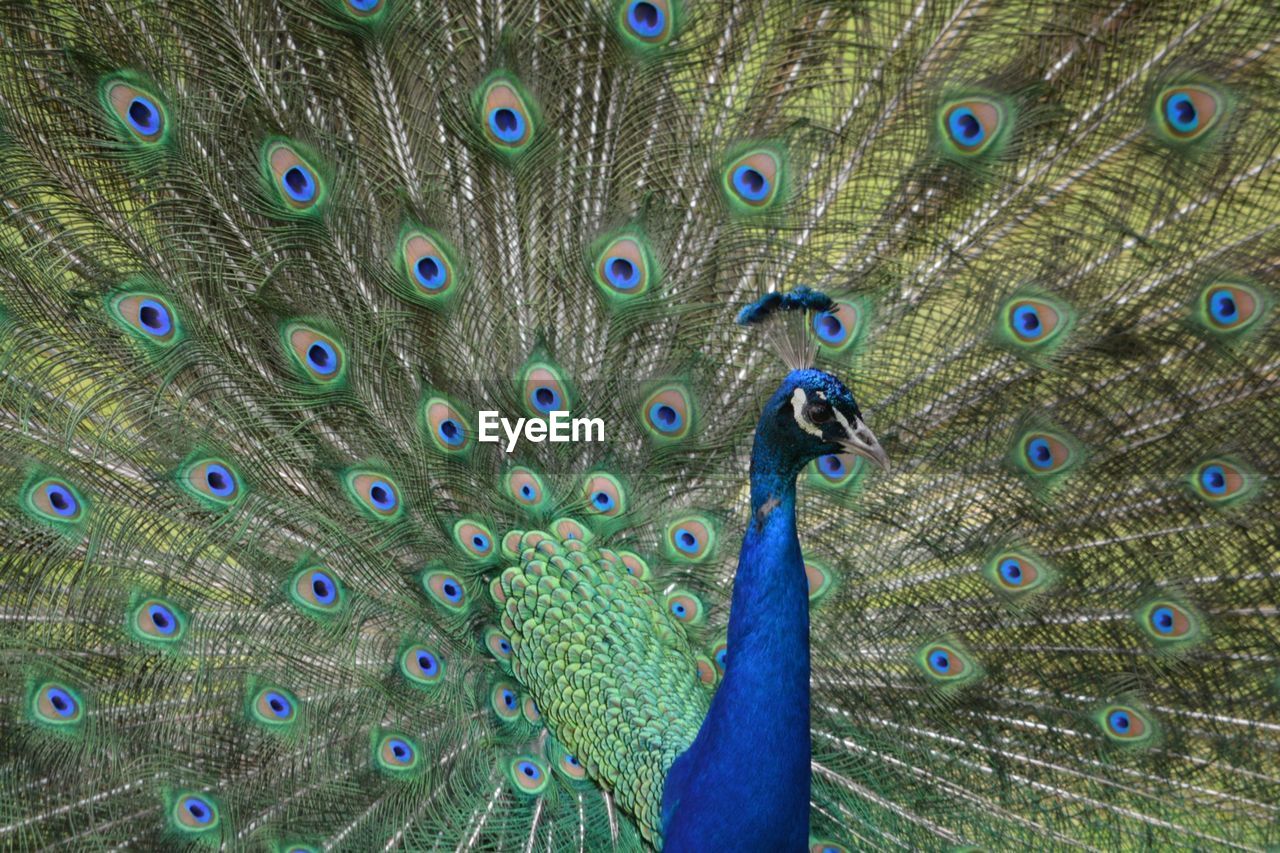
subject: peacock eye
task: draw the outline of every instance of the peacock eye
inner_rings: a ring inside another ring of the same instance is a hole
[[[824,400],[815,400],[807,405],[804,410],[805,416],[811,423],[818,424],[824,424],[832,420],[834,416],[834,411],[830,403]]]

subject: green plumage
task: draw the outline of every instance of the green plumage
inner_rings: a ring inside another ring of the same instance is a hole
[[[810,284],[836,300],[778,348],[812,347],[819,367],[847,380],[894,465],[885,475],[854,456],[822,457],[801,477],[798,516],[810,600],[812,785],[810,836],[814,849],[1264,849],[1280,844],[1280,503],[1280,364],[1276,9],[1259,2],[717,0],[713,2],[313,0],[58,2],[0,5],[0,848],[636,850],[659,843],[665,771],[692,740],[733,656],[725,641],[736,554],[751,519],[746,485],[753,424],[785,371],[761,334],[732,324],[736,311],[766,292]],[[605,422],[605,442],[480,442],[481,412],[537,419],[553,408]]]

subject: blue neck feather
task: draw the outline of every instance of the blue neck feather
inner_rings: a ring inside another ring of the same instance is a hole
[[[795,522],[796,477],[804,461],[792,458],[768,436],[767,419],[762,419],[753,447],[751,481],[752,515],[737,567],[728,632],[728,657],[725,676],[693,745],[674,762],[666,780],[663,799],[664,851],[730,850],[803,851],[807,847],[810,791],[810,734],[808,608],[807,584]]]

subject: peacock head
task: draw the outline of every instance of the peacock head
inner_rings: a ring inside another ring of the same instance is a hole
[[[873,434],[863,421],[859,408],[851,392],[836,376],[813,368],[792,370],[767,404],[759,423],[756,434],[757,462],[773,468],[780,473],[794,475],[806,464],[823,455],[850,453],[864,457],[884,470],[889,470],[888,457]]]

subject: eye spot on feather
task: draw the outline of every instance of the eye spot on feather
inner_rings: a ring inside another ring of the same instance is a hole
[[[680,623],[688,625],[701,625],[705,620],[706,616],[705,607],[700,599],[692,593],[685,590],[675,589],[666,596],[667,609]]]
[[[321,385],[334,385],[345,377],[346,359],[342,348],[335,339],[312,327],[299,323],[285,325],[283,332],[285,348],[298,372],[309,381]]]
[[[845,350],[857,339],[860,328],[860,317],[857,308],[847,301],[837,300],[829,311],[814,312],[811,321],[812,330],[820,345],[830,352],[839,352]]]
[[[402,234],[400,245],[400,255],[411,294],[419,300],[427,304],[435,304],[453,289],[456,279],[453,250],[440,236],[428,231],[408,227]]]
[[[1025,433],[1018,439],[1016,446],[1015,461],[1020,469],[1034,478],[1044,478],[1062,473],[1077,464],[1077,452],[1073,441],[1064,434],[1038,430]]]
[[[385,0],[346,0],[346,5],[351,14],[358,18],[367,19],[375,17],[382,11],[385,5]]]
[[[1015,348],[1035,350],[1039,351],[1060,344],[1062,336],[1070,324],[1071,315],[1067,306],[1044,298],[1025,296],[1018,296],[1009,301],[1002,310],[1000,336]]]
[[[1155,730],[1152,719],[1132,705],[1116,704],[1103,707],[1097,714],[1097,720],[1104,734],[1113,741],[1130,745],[1140,745],[1150,743],[1154,738]]]
[[[565,752],[560,758],[557,767],[559,771],[572,780],[579,781],[586,779],[587,775],[586,770],[575,756]]]
[[[345,592],[334,576],[324,568],[312,565],[296,573],[290,587],[291,598],[305,611],[313,615],[324,615],[336,612],[344,605]]]
[[[959,157],[972,158],[992,149],[993,144],[1004,136],[1004,107],[995,100],[973,97],[944,105],[941,114],[941,122],[946,152]]]
[[[673,9],[669,0],[623,0],[619,18],[623,34],[630,37],[628,41],[638,47],[654,47],[667,43],[673,35]]]
[[[281,141],[274,141],[265,146],[264,161],[278,198],[288,212],[304,213],[316,210],[325,193],[317,172],[292,145]]]
[[[443,571],[432,571],[424,574],[422,582],[424,590],[432,600],[452,611],[461,611],[465,609],[467,604],[467,594],[464,586],[453,574]]]
[[[83,717],[83,706],[78,694],[67,685],[57,682],[45,682],[37,687],[32,696],[30,708],[36,722],[47,724],[56,727],[70,727],[79,723]]]
[[[675,559],[687,562],[704,562],[713,550],[715,542],[715,534],[709,520],[702,516],[688,516],[677,520],[667,525],[666,536],[669,555]]]
[[[492,687],[490,695],[490,704],[496,715],[501,719],[508,722],[517,720],[521,715],[519,698],[515,686],[505,681],[499,681]]]
[[[1136,617],[1139,627],[1143,629],[1144,633],[1158,645],[1167,646],[1174,645],[1183,646],[1200,638],[1201,627],[1200,618],[1191,609],[1171,600],[1157,599],[1146,604],[1137,612]]]
[[[394,776],[402,776],[416,771],[419,761],[419,751],[415,743],[406,736],[394,733],[382,734],[375,747],[375,758],[380,770]]]
[[[239,503],[245,494],[241,476],[231,463],[224,459],[216,457],[197,458],[187,461],[178,473],[177,483],[187,493],[211,510],[223,510]]]
[[[143,601],[133,610],[129,620],[129,626],[133,637],[160,647],[175,645],[185,635],[187,624],[186,616],[174,606],[160,599],[151,598]]]
[[[536,417],[542,417],[554,411],[568,411],[570,407],[566,384],[558,369],[553,365],[541,362],[535,362],[528,365],[523,372],[522,381],[526,409]]]
[[[253,721],[270,729],[278,730],[288,728],[297,718],[297,700],[290,692],[278,687],[263,687],[254,692],[250,700],[250,716]]]
[[[453,536],[455,541],[467,555],[478,560],[483,560],[493,556],[495,548],[493,535],[489,528],[477,521],[464,519],[457,522],[453,528]]]
[[[145,342],[165,346],[171,345],[179,339],[179,329],[175,314],[167,301],[154,293],[144,292],[129,292],[116,295],[109,302],[110,316],[124,329]]]
[[[847,849],[840,845],[830,841],[819,840],[811,843],[809,849],[809,853],[848,853]]]
[[[832,570],[823,564],[812,560],[805,560],[804,565],[808,590],[808,596],[811,603],[815,603],[820,600],[830,591],[834,584],[835,576]]]
[[[1268,303],[1260,291],[1245,282],[1236,280],[1222,280],[1209,285],[1201,290],[1195,309],[1195,317],[1198,323],[1209,332],[1227,337],[1242,333],[1254,326],[1265,313]]]
[[[530,795],[536,795],[542,793],[546,788],[550,778],[540,760],[532,756],[526,755],[513,758],[508,765],[510,777],[518,791]]]
[[[567,518],[556,519],[552,524],[552,530],[561,542],[567,543],[572,541],[585,542],[592,538],[591,531],[575,520]],[[559,553],[559,549],[555,549],[549,553]],[[545,545],[554,544],[546,541]]]
[[[1000,551],[990,557],[984,567],[984,577],[999,591],[1013,597],[1020,597],[1032,592],[1046,588],[1051,578],[1047,564],[1037,555],[1021,551]]]
[[[589,258],[595,283],[603,295],[617,302],[629,300],[648,291],[654,282],[656,275],[656,267],[647,242],[639,232],[630,231],[619,236],[607,237],[595,242]]]
[[[648,396],[642,406],[644,417],[644,426],[651,437],[659,440],[672,441],[683,439],[688,435],[692,425],[691,408],[687,392],[681,386],[671,385],[659,389]]]
[[[734,208],[742,214],[766,210],[780,198],[779,187],[782,176],[782,166],[779,156],[770,150],[757,149],[748,152],[732,160],[724,170],[723,189]]]
[[[434,686],[442,681],[444,674],[444,664],[438,656],[421,644],[414,644],[407,647],[401,654],[399,660],[399,668],[402,675],[414,686],[423,687]]]
[[[956,644],[947,642],[936,642],[922,647],[916,655],[916,662],[927,677],[939,686],[959,686],[975,680],[981,675],[981,671],[974,660]]]
[[[700,656],[695,659],[695,668],[698,679],[701,684],[709,687],[715,685],[718,679],[717,669],[710,659]]]
[[[357,469],[346,472],[343,478],[345,490],[354,505],[366,515],[374,520],[389,522],[399,518],[403,509],[398,485],[389,477],[379,472],[369,470]]]
[[[1253,490],[1252,476],[1243,467],[1227,459],[1213,458],[1200,463],[1192,472],[1191,481],[1193,488],[1200,497],[1211,504],[1228,505],[1250,495]]]
[[[66,481],[54,478],[44,478],[31,485],[25,492],[24,505],[40,519],[62,526],[75,524],[81,521],[85,514],[85,504],[78,491]]]
[[[633,552],[627,551],[620,551],[619,556],[625,572],[629,575],[643,581],[648,581],[651,577],[651,571],[646,561]]]
[[[711,650],[711,658],[718,674],[723,677],[727,668],[727,640],[723,638],[713,646]]]
[[[485,645],[492,656],[501,661],[510,661],[513,651],[511,643],[507,636],[496,628],[489,628],[485,634]]]
[[[162,141],[166,134],[166,116],[159,99],[137,87],[123,81],[117,81],[106,84],[106,98],[108,105],[123,127],[136,140],[150,145]]]
[[[599,472],[587,477],[583,487],[583,494],[589,512],[611,518],[619,515],[626,511],[627,505],[626,494],[619,480],[609,473]]]
[[[1189,142],[1201,137],[1216,125],[1222,112],[1222,101],[1216,93],[1207,87],[1190,85],[1167,88],[1157,98],[1160,123],[1164,130],[1177,142]]]
[[[430,398],[424,406],[424,418],[427,432],[437,448],[447,453],[461,453],[469,448],[471,431],[468,424],[458,410],[442,398]]]
[[[186,793],[176,797],[170,814],[171,822],[175,828],[182,832],[203,834],[214,832],[220,821],[219,810],[210,797],[197,793]]]
[[[494,150],[508,156],[517,156],[527,149],[535,133],[535,123],[528,101],[518,85],[512,79],[497,75],[483,90],[480,100],[480,119],[487,141]]]
[[[513,469],[506,475],[506,484],[507,494],[516,502],[526,507],[537,508],[542,504],[546,493],[542,479],[529,468],[518,467]]]
[[[526,721],[535,725],[539,724],[541,720],[541,714],[537,706],[532,697],[526,697],[522,703],[522,712]]]
[[[840,454],[829,454],[818,457],[811,465],[808,482],[821,487],[831,489],[842,489],[853,485],[860,481],[865,471],[864,458],[852,453],[842,453]]]

